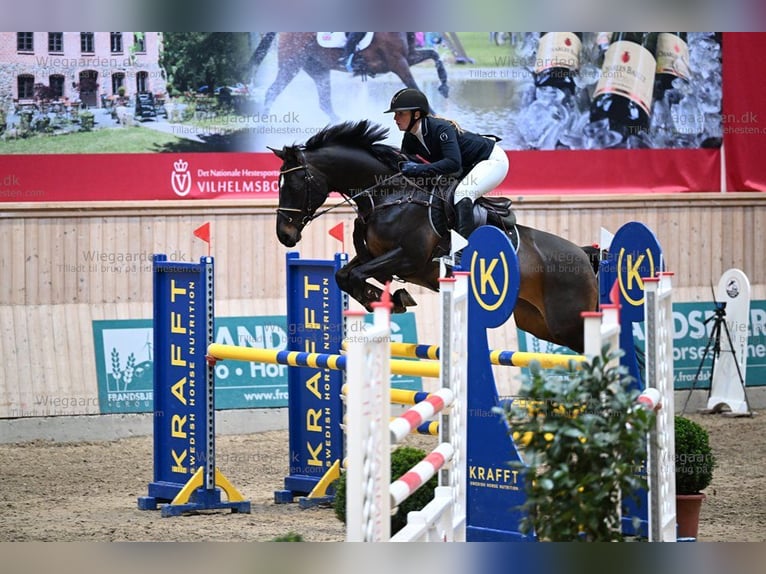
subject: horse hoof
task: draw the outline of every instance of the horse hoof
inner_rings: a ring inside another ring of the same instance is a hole
[[[445,83],[446,84],[441,84],[438,89],[438,91],[444,98],[448,98],[449,94],[449,86]]]
[[[393,295],[392,297],[395,307],[400,307],[404,310],[406,310],[406,307],[412,306],[416,306],[417,304],[410,294],[404,289],[398,289]]]

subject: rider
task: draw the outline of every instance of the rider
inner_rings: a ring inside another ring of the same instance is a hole
[[[353,72],[353,66],[352,64],[358,43],[364,38],[366,32],[351,32],[346,34],[346,42],[344,50],[344,55],[340,58],[339,62],[345,66],[348,72]]]
[[[430,107],[426,96],[415,88],[404,88],[393,95],[387,114],[394,111],[394,120],[400,130],[404,132],[401,150],[404,154],[418,157],[428,163],[405,162],[401,167],[402,174],[409,177],[446,175],[461,179],[454,192],[454,200],[456,216],[456,231],[466,238],[474,231],[473,202],[500,184],[506,177],[509,166],[507,154],[497,143],[498,139],[493,136],[485,136],[464,130],[453,121],[430,114]]]

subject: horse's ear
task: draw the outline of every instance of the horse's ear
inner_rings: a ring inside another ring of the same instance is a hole
[[[281,149],[277,149],[266,146],[267,148],[268,149],[272,151],[277,157],[284,161],[285,157],[285,152],[284,148],[280,150]]]

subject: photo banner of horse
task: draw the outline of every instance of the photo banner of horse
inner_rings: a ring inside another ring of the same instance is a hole
[[[398,147],[403,138],[387,109],[393,94],[407,84],[424,92],[434,113],[453,120],[466,130],[498,136],[512,168],[495,193],[510,195],[670,193],[766,190],[766,163],[758,160],[766,153],[766,100],[758,96],[766,90],[766,76],[750,73],[752,54],[766,51],[766,33],[659,32],[515,32],[345,33],[341,32],[265,33],[220,32],[216,42],[206,42],[206,33],[168,32],[0,32],[0,65],[9,71],[0,80],[0,201],[15,202],[232,199],[277,198],[280,162],[271,151],[321,138],[324,128],[343,122],[367,120],[388,129],[378,143]],[[221,62],[213,77],[204,64],[210,60]],[[207,56],[188,60],[187,52]]]

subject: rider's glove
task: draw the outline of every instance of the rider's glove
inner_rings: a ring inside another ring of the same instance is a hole
[[[429,165],[408,161],[401,164],[401,173],[408,177],[415,177],[420,175],[426,172]]]

